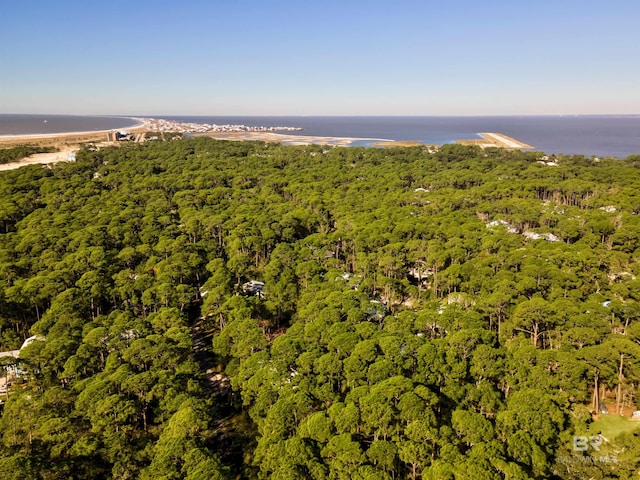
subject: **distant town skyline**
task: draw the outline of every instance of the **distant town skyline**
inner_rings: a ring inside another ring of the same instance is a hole
[[[576,0],[527,2],[484,1],[345,1],[301,2],[292,0],[217,2],[198,0],[182,3],[164,1],[52,2],[37,1],[14,3],[3,10],[0,25],[0,113],[43,113],[129,115],[528,115],[551,114],[640,114],[639,76],[640,34],[636,26],[640,4],[630,0],[609,2]]]

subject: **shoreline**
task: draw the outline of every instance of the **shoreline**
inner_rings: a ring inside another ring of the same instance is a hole
[[[57,152],[41,153],[35,154],[10,163],[0,164],[0,172],[11,170],[30,165],[50,165],[62,162],[75,161],[75,155],[80,149],[82,144],[91,143],[102,146],[117,144],[111,140],[111,132],[126,130],[139,135],[147,131],[150,119],[138,117],[127,117],[136,122],[131,126],[118,129],[111,129],[87,131],[67,132],[40,134],[8,135],[0,135],[0,148],[9,148],[21,145],[32,143],[42,146],[52,146],[58,148]]]
[[[198,137],[206,137],[223,140],[248,141],[261,141],[293,145],[321,144],[335,146],[394,147],[424,146],[432,149],[438,146],[418,140],[413,141],[363,137],[347,137],[280,133],[269,129],[278,127],[248,127],[241,125],[210,125],[188,124],[178,121],[157,119],[150,117],[122,117],[130,119],[133,123],[128,126],[115,129],[108,129],[85,131],[0,135],[0,146],[8,147],[31,142],[45,146],[54,145],[65,151],[73,146],[77,149],[81,143],[94,142],[106,145],[116,144],[113,132],[126,131],[135,135],[135,141],[144,141],[144,132],[169,132]],[[464,145],[475,145],[483,148],[496,147],[508,149],[534,149],[534,147],[504,134],[495,132],[483,132],[478,134],[482,138],[454,140],[454,143]],[[285,128],[296,130],[293,126]]]
[[[273,132],[249,131],[240,132],[210,132],[194,133],[193,137],[207,137],[223,140],[248,141],[262,141],[280,143],[287,145],[325,144],[335,146],[356,146],[353,142],[364,142],[370,145],[356,145],[359,146],[384,147],[436,146],[419,141],[414,141],[361,137],[346,137],[286,134]],[[72,144],[98,140],[104,142],[107,134],[106,141],[109,141],[109,133],[126,130],[136,134],[153,131],[154,118],[146,118],[130,117],[137,122],[130,126],[119,129],[111,129],[87,131],[63,132],[40,134],[22,134],[0,135],[0,146],[18,145],[26,142],[59,143]],[[482,132],[479,139],[456,139],[454,143],[464,145],[476,145],[482,148],[495,147],[510,149],[519,149],[532,150],[536,148],[504,134],[495,132]]]
[[[0,135],[0,144],[48,140],[56,139],[62,141],[77,142],[103,140],[97,137],[106,134],[106,142],[115,140],[110,134],[115,131],[131,130],[135,135],[147,132],[166,132],[179,133],[183,135],[200,136],[226,140],[263,141],[281,143],[288,145],[323,144],[335,146],[400,147],[420,146],[435,147],[434,143],[426,143],[420,140],[403,140],[380,138],[289,134],[278,132],[279,129],[290,130],[302,130],[295,127],[250,127],[243,125],[216,125],[187,123],[177,120],[160,119],[151,117],[121,117],[131,119],[135,124],[119,129],[108,129],[89,131],[63,132],[40,134],[22,134]],[[482,132],[477,134],[482,138],[466,139],[456,139],[452,143],[464,145],[476,145],[482,148],[495,147],[510,149],[522,149],[531,150],[535,147],[503,134],[495,132]],[[136,141],[144,141],[139,137]]]
[[[311,135],[297,135],[268,132],[240,132],[218,133],[212,132],[195,134],[194,137],[207,137],[220,140],[245,141],[262,141],[276,143],[281,143],[285,145],[297,145],[320,144],[336,146],[352,146],[354,142],[390,142],[390,140],[375,138],[349,137],[317,136]]]
[[[130,127],[119,130],[108,130],[43,134],[10,135],[0,136],[0,147],[10,147],[30,141],[43,145],[49,144],[58,147],[60,151],[32,155],[15,162],[0,165],[0,172],[35,164],[48,165],[68,161],[74,161],[75,155],[83,143],[92,142],[102,146],[116,145],[119,143],[112,141],[111,132],[127,130],[139,137],[138,141],[144,141],[142,133],[153,131],[154,118],[146,118],[130,117],[138,122]],[[298,135],[256,131],[218,132],[194,133],[193,137],[207,137],[219,140],[242,141],[260,141],[290,145],[308,145],[312,144],[345,147],[355,146],[391,148],[420,146],[428,148],[430,152],[437,149],[439,145],[427,144],[417,141],[403,141],[375,138]],[[482,148],[495,147],[511,150],[521,149],[530,150],[535,148],[501,133],[491,132],[483,132],[480,139],[456,140],[455,144],[468,145],[476,145]],[[353,142],[365,142],[365,145],[357,145]]]
[[[28,140],[50,139],[73,136],[84,136],[104,134],[115,131],[139,129],[148,125],[150,119],[135,117],[126,117],[135,121],[136,123],[130,126],[122,127],[115,129],[107,129],[97,130],[64,132],[44,133],[16,134],[8,134],[0,135],[0,143],[7,143]]]

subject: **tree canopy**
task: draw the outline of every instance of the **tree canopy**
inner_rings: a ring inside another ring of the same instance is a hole
[[[6,365],[19,367],[0,416],[0,470],[3,478],[152,479],[297,478],[426,479],[627,478],[640,468],[638,428],[611,439],[599,451],[575,451],[572,438],[587,436],[602,404],[626,415],[636,407],[640,367],[640,194],[640,173],[636,161],[562,156],[554,167],[539,161],[542,154],[446,144],[434,153],[423,147],[384,149],[301,146],[195,138],[79,151],[76,163],[26,167],[0,174],[0,350],[16,350],[29,336],[38,336]]]

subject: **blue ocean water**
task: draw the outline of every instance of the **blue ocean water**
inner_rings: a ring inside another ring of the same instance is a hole
[[[169,116],[164,118],[188,122],[216,124],[240,124],[254,126],[284,126],[303,127],[303,131],[286,133],[303,135],[369,138],[396,140],[412,140],[430,144],[440,144],[451,143],[458,139],[479,138],[478,132],[495,132],[505,134],[550,154],[578,154],[603,157],[608,156],[622,158],[632,154],[640,154],[640,115],[581,115],[575,116],[422,116],[291,116],[266,117],[244,116]],[[369,145],[371,141],[361,141],[354,144]]]
[[[281,126],[302,127],[303,131],[285,133],[302,135],[345,137],[368,139],[411,140],[429,144],[451,143],[458,139],[478,138],[478,132],[498,132],[519,140],[549,154],[580,154],[591,156],[623,158],[632,154],[640,154],[640,115],[582,115],[578,116],[344,116],[158,116],[154,117],[188,122],[216,124],[238,124],[252,126]],[[124,129],[137,123],[132,117],[48,115],[10,115],[0,114],[0,135]],[[371,145],[371,140],[354,141],[354,145]]]
[[[124,129],[140,123],[131,117],[101,116],[53,115],[2,114],[0,115],[0,135],[52,134],[57,133],[94,131]]]

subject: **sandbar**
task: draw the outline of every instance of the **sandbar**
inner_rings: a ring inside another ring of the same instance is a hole
[[[346,137],[314,136],[284,134],[268,132],[239,132],[217,133],[208,132],[204,133],[195,134],[195,136],[204,136],[216,139],[225,140],[237,140],[260,141],[277,143],[281,143],[289,145],[300,145],[319,144],[337,146],[350,146],[356,141],[363,141],[368,142],[383,141],[383,139]]]
[[[535,147],[531,146],[504,134],[492,132],[493,133],[485,132],[478,134],[483,138],[475,139],[457,139],[455,143],[465,145],[476,145],[482,148],[495,147],[507,149],[534,149]],[[400,147],[423,146],[436,147],[433,145],[427,145],[418,141],[380,141],[372,144],[373,146],[384,147]]]
[[[536,148],[532,146],[508,136],[500,133],[489,133],[486,132],[478,134],[483,138],[479,139],[467,139],[457,140],[456,143],[464,145],[476,145],[483,148],[494,147],[509,149],[523,149],[527,150]]]

